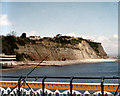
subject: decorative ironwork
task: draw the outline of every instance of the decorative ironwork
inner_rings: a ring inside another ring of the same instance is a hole
[[[57,93],[60,94],[65,94],[69,93],[70,95],[70,85],[69,83],[53,82],[45,82],[44,85],[44,93],[47,93],[45,92],[53,94]],[[73,93],[78,94],[83,94],[80,92],[81,90],[85,91],[84,94],[90,94],[89,91],[94,91],[93,95],[94,94],[98,94],[100,93],[101,95],[101,84],[99,83],[73,83],[72,86],[73,86],[72,89],[72,95]],[[33,91],[34,94],[44,94],[42,93],[41,93],[43,89],[42,90],[43,86],[42,82],[25,82],[27,83],[22,82],[21,85],[22,85],[20,89],[21,93],[30,94]],[[7,93],[12,90],[10,89],[14,87],[19,84],[18,83],[17,81],[16,81],[1,81],[0,84],[0,93],[3,94],[9,94]],[[104,84],[104,94],[109,94],[113,95],[112,94],[111,92],[115,92],[117,89],[119,85],[120,84]],[[19,87],[18,87],[14,89],[12,93],[11,91],[11,94],[15,94],[13,93],[17,94]],[[55,89],[57,91],[53,92],[51,91],[51,89]],[[58,91],[61,90],[67,90],[63,92]],[[28,84],[29,85],[31,89],[29,89],[30,88],[26,85]],[[34,90],[35,88],[36,90],[36,91]],[[26,90],[28,89],[30,90]],[[32,88],[32,91],[31,90]]]
[[[70,96],[74,96],[76,93],[76,96],[84,96],[85,94],[89,94],[87,95],[91,96],[92,93],[92,96],[120,96],[119,92],[120,92],[119,84],[110,84],[104,83],[104,79],[111,79],[111,78],[115,79],[119,79],[119,77],[100,77],[91,77],[93,79],[101,79],[101,82],[99,83],[72,83],[73,79],[86,79],[90,77],[37,77],[38,78],[43,78],[42,82],[30,82],[22,81],[21,82],[22,78],[21,76],[18,81],[0,81],[0,96],[6,95],[8,96],[9,93],[13,96],[31,96],[32,93],[32,96],[48,96],[52,95],[52,96],[57,94],[57,96],[65,96],[63,95]],[[66,79],[70,79],[70,82],[62,83],[64,82],[45,82],[45,78],[46,79],[48,78],[54,78],[61,79],[59,78]],[[17,76],[11,76],[11,78],[17,78]],[[10,76],[3,76],[4,78],[8,78]],[[36,77],[32,76],[27,78],[36,78]],[[113,94],[118,93],[115,95]],[[106,94],[108,95],[105,95]]]

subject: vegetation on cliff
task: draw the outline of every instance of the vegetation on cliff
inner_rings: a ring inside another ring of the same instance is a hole
[[[2,52],[6,54],[15,54],[14,49],[18,49],[18,47],[16,43],[16,38],[13,36],[2,36]]]
[[[45,37],[35,40],[33,40],[28,37],[27,38],[25,33],[24,33],[19,37],[18,37],[11,35],[6,36],[2,36],[2,52],[6,54],[16,54],[16,57],[18,61],[21,61],[26,59],[29,60],[33,60],[35,59],[31,56],[28,56],[30,55],[23,53],[25,52],[21,53],[20,53],[14,50],[19,50],[19,46],[21,46],[25,47],[26,45],[30,46],[31,45],[38,45],[38,44],[47,48],[67,48],[78,49],[76,48],[80,49],[76,46],[79,44],[83,41],[86,41],[89,45],[96,53],[99,57],[100,56],[98,48],[98,44],[99,44],[101,43],[94,42],[90,40],[83,39],[82,37],[78,37],[74,38],[76,37],[66,36],[56,35],[56,36],[52,38],[53,37]],[[39,52],[36,51],[39,56]]]
[[[100,43],[94,42],[86,40],[89,44],[96,52],[99,56],[98,44],[102,44]]]

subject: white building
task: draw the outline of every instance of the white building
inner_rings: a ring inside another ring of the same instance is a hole
[[[40,36],[29,36],[29,39],[34,40],[39,40],[40,38]]]
[[[6,55],[3,53],[1,54],[0,55],[0,64],[2,64],[2,66],[7,66],[12,65],[10,66],[15,65],[16,65],[15,61],[16,63],[16,55]]]

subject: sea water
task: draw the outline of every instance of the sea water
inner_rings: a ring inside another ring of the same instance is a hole
[[[106,63],[97,63],[81,64],[74,65],[62,66],[46,66],[38,67],[29,75],[32,76],[62,76],[66,77],[70,76],[73,77],[71,76],[87,77],[109,77],[118,76],[119,68],[119,62],[106,62],[108,63],[104,62]],[[23,76],[27,75],[27,73],[31,71],[34,68],[27,68],[25,69],[20,69],[9,71],[2,72],[2,75],[17,76]],[[84,80],[85,79],[80,79],[78,80],[74,80],[74,82],[81,83],[97,83],[102,81],[100,80],[94,80],[90,79]],[[46,81],[50,81],[69,82],[69,78],[68,80],[62,79],[46,79]],[[106,83],[118,83],[118,80],[105,80]],[[4,79],[3,77],[3,80],[18,80],[17,78],[15,79],[10,78],[8,79]],[[26,80],[34,81],[34,79],[28,79]],[[40,81],[43,79],[39,79],[36,81]]]

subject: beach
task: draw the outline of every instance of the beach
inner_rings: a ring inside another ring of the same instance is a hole
[[[59,61],[46,61],[43,63],[39,65],[46,65],[50,66],[48,65],[53,66],[51,65],[57,66],[61,66],[68,65],[79,64],[92,63],[106,62],[114,62],[117,60],[113,59],[86,59],[82,60],[73,60]]]
[[[46,66],[64,66],[69,65],[82,64],[95,63],[110,62],[115,62],[119,60],[116,59],[84,59],[80,60],[73,60],[59,61],[44,61],[41,63],[40,64],[41,61],[17,61],[13,63],[15,64],[7,68],[3,68],[2,71],[11,70],[21,69],[35,67],[37,64],[39,67]]]
[[[116,59],[84,59],[80,60],[73,60],[59,61],[44,61],[39,65],[42,66],[61,66],[68,65],[79,64],[92,63],[106,62],[114,62],[118,60]],[[17,65],[26,65],[30,66],[30,65],[34,66],[32,65],[36,65],[40,63],[40,61],[27,61],[25,62],[17,62]]]

